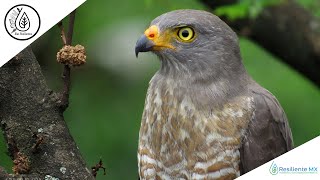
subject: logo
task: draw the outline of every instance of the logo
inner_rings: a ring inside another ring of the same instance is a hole
[[[281,174],[318,174],[318,168],[319,167],[311,165],[313,166],[290,165],[288,166],[278,165],[273,161],[269,169],[270,174],[274,175]]]
[[[279,174],[278,173],[278,168],[276,164],[273,162],[275,161],[273,161],[270,167],[269,172],[273,175]]]
[[[7,33],[13,38],[17,40],[27,40],[35,36],[39,30],[40,26],[40,17],[37,11],[32,7],[28,5],[22,4],[12,7],[6,14],[4,22]]]

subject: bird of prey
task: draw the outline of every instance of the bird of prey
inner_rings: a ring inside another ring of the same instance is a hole
[[[286,116],[277,99],[268,91],[255,82],[246,71],[241,58],[237,36],[232,29],[216,16],[208,12],[197,10],[176,10],[159,16],[152,21],[150,26],[138,40],[135,48],[136,56],[140,52],[150,51],[157,55],[161,62],[161,67],[152,78],[147,92],[139,135],[138,158],[139,175],[141,179],[233,179],[261,165],[293,148],[292,135]]]

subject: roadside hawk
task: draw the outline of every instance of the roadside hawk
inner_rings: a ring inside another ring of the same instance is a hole
[[[176,10],[162,15],[153,20],[150,26],[136,43],[135,51],[137,56],[139,52],[151,51],[158,56],[161,62],[161,67],[151,80],[148,88],[139,136],[138,155],[138,162],[140,179],[233,179],[261,165],[293,148],[292,135],[286,116],[277,99],[268,91],[255,82],[246,71],[241,59],[237,36],[225,23],[216,16],[208,12],[197,10]]]

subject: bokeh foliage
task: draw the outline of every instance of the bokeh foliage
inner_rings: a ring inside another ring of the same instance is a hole
[[[230,20],[234,20],[238,19],[247,18],[247,17],[253,19],[257,17],[262,11],[265,8],[269,6],[277,5],[281,3],[285,3],[290,0],[238,0],[238,3],[236,3],[229,5],[222,6],[218,8],[214,11],[215,14],[221,16],[225,16]],[[307,9],[314,15],[318,17],[320,17],[320,1],[310,0],[297,0],[296,2],[301,5]]]
[[[230,5],[226,5],[218,8],[214,11],[215,14],[219,16],[227,16],[229,20],[234,20],[248,17],[251,18],[256,18],[263,9],[264,8],[268,6],[275,5],[280,3],[284,0],[239,0],[239,2]]]
[[[144,30],[152,19],[161,14],[171,10],[185,8],[206,9],[203,5],[194,0],[142,0],[132,1],[128,0],[120,1],[112,0],[106,1],[102,0],[86,1],[77,11],[74,39],[74,44],[81,44],[88,48],[88,61],[87,65],[72,71],[72,89],[69,107],[65,113],[65,117],[71,132],[81,151],[88,165],[91,166],[98,162],[101,156],[108,171],[106,177],[99,174],[97,179],[138,179],[136,153],[141,115],[143,110],[145,94],[147,89],[149,80],[158,68],[159,64],[155,57],[142,54],[140,56],[151,60],[144,60],[136,59],[134,55],[134,42]],[[287,114],[293,133],[295,144],[297,146],[319,135],[320,125],[320,96],[319,89],[301,75],[246,38],[240,37],[241,51],[245,66],[254,79],[273,93],[279,100]],[[55,62],[55,54],[61,46],[58,28],[54,27],[33,45],[34,50],[42,67],[49,84],[54,90],[59,90],[61,86],[60,75],[62,66]],[[116,69],[108,68],[96,62],[101,61],[112,61],[115,55],[122,53],[128,53],[131,62],[139,66],[148,63],[152,62],[148,68],[141,69],[141,72],[127,70],[131,64],[123,63]],[[0,147],[0,165],[10,169],[11,165],[10,159],[5,155],[6,149],[1,138]],[[103,33],[107,29],[113,28],[124,33],[122,38],[118,38],[115,43],[113,38],[120,34],[108,33]],[[97,35],[106,44],[113,45],[118,51],[111,52],[107,51],[110,46],[102,44],[97,45],[95,39]],[[106,49],[105,55],[98,60],[97,56],[99,48]],[[243,7],[235,6],[228,10],[240,12]],[[129,46],[130,52],[123,52],[123,46]],[[142,26],[134,23],[137,18]],[[129,26],[118,26],[120,22]],[[133,76],[140,73],[139,78]],[[123,32],[121,27],[127,27]],[[133,30],[138,29],[138,34]]]

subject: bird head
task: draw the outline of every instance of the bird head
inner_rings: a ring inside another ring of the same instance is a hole
[[[199,10],[176,10],[161,15],[153,20],[150,25],[136,43],[135,52],[137,57],[140,52],[146,52],[150,51],[156,54],[163,63],[159,72],[168,76],[168,75],[199,79],[217,78],[227,76],[235,76],[244,69],[241,60],[237,36],[232,30],[232,29],[216,16],[208,12]]]

